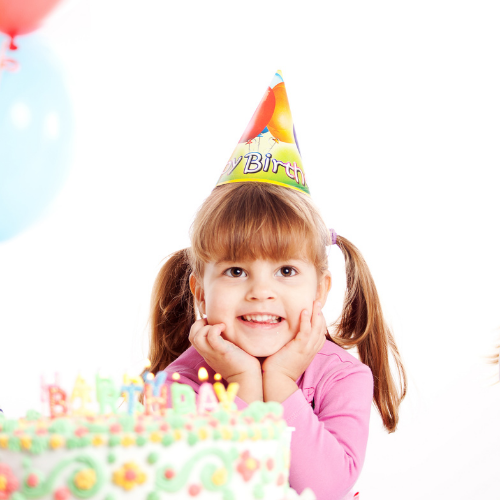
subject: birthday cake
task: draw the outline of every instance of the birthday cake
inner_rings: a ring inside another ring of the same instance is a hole
[[[60,395],[51,401],[51,417],[45,417],[32,410],[25,418],[10,419],[0,414],[0,500],[18,500],[37,499],[50,500],[89,499],[110,500],[126,499],[135,500],[186,499],[190,498],[232,500],[259,499],[286,500],[299,497],[288,485],[291,430],[282,418],[282,406],[278,403],[253,402],[243,411],[237,411],[227,398],[207,409],[192,406],[190,401],[192,388],[175,383],[168,387],[173,407],[145,405],[142,413],[137,412],[138,405],[130,406],[134,412],[102,414],[80,407],[78,416],[65,401],[65,393],[59,389],[50,393]],[[310,491],[305,491],[300,498],[314,499]],[[161,395],[167,396],[167,384],[162,386]]]

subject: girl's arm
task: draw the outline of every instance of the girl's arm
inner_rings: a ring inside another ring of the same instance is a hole
[[[314,491],[318,500],[341,500],[351,489],[359,476],[364,460],[368,435],[370,409],[373,396],[373,379],[369,368],[361,364],[354,366],[350,363],[347,369],[337,372],[323,383],[319,383],[314,389],[314,411],[301,390],[297,390],[283,402],[284,417],[288,425],[295,428],[292,437],[290,479],[291,486],[299,492],[308,487]]]
[[[276,353],[265,360],[263,366],[264,401],[277,401],[283,404],[285,421],[295,430],[292,436],[290,483],[299,493],[306,487],[311,487],[319,500],[342,500],[358,478],[363,463],[368,435],[369,416],[373,394],[373,379],[369,368],[356,360],[350,360],[332,352],[330,345],[318,356],[325,343],[326,324],[321,311],[321,302],[315,301],[311,316],[306,310],[302,311],[299,331],[295,338]],[[314,410],[296,383],[304,373],[302,384],[305,393],[314,395]]]

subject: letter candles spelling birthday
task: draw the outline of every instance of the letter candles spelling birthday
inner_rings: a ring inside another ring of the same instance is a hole
[[[54,384],[45,384],[43,377],[41,378],[42,394],[42,403],[48,401],[51,418],[66,416],[70,415],[83,417],[93,415],[95,403],[100,415],[123,413],[118,410],[118,402],[121,395],[126,398],[125,411],[129,416],[144,411],[145,415],[161,416],[170,411],[178,415],[197,414],[212,412],[222,409],[226,411],[232,411],[236,409],[234,402],[239,386],[237,383],[230,383],[226,389],[221,381],[222,377],[217,372],[214,376],[215,384],[208,383],[208,373],[206,367],[201,367],[198,372],[198,377],[201,382],[197,396],[191,385],[178,383],[180,376],[177,372],[172,375],[173,382],[170,387],[170,402],[168,396],[167,374],[162,370],[155,375],[147,370],[151,366],[148,360],[142,376],[132,376],[124,374],[122,387],[115,385],[111,378],[97,374],[95,380],[95,402],[91,397],[93,389],[83,378],[80,374],[76,378],[70,398],[59,385],[57,373]],[[144,392],[144,409],[137,400],[140,392]],[[168,410],[169,403],[172,409]]]
[[[201,367],[198,372],[198,376],[199,380],[203,382],[199,389],[198,400],[197,405],[198,413],[202,413],[210,411],[216,411],[219,407],[219,403],[214,392],[212,384],[205,382],[208,378],[208,373],[205,367]]]

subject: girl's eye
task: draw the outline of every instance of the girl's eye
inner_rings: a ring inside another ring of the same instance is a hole
[[[293,276],[297,274],[297,272],[293,267],[289,266],[284,266],[278,271],[277,275],[281,277],[289,277]]]
[[[228,269],[223,273],[227,276],[236,278],[244,276],[246,276],[246,275],[245,271],[241,268],[237,267],[233,267]]]

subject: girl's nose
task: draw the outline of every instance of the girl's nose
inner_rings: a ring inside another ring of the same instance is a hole
[[[249,284],[249,287],[246,296],[247,300],[255,301],[270,300],[277,298],[269,280],[263,279],[257,279],[253,278]]]

